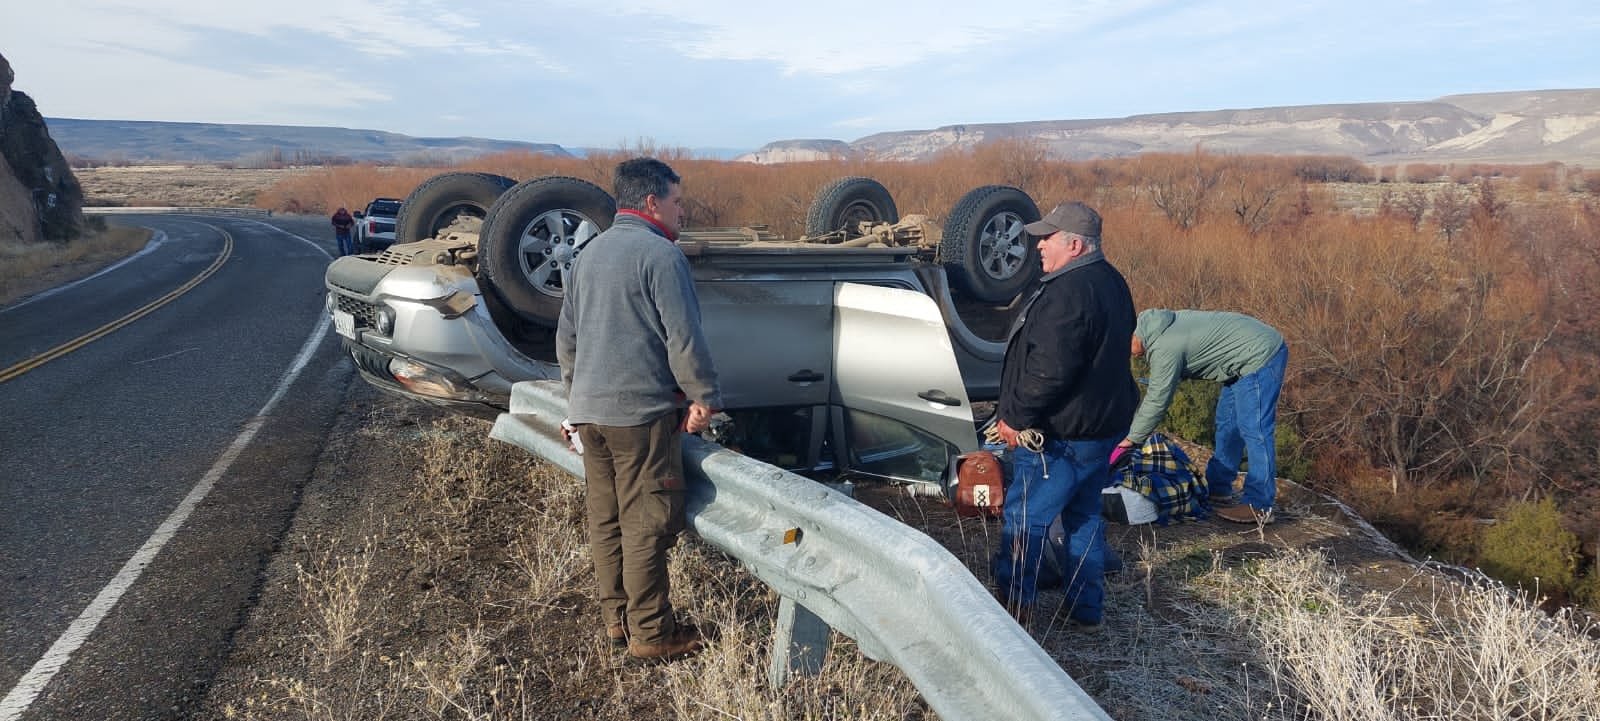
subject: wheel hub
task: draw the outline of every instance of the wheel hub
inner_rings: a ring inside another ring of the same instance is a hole
[[[979,239],[979,254],[982,268],[987,275],[996,280],[1006,280],[1020,273],[1026,258],[1026,238],[1021,217],[1012,211],[995,214],[984,226]]]
[[[598,226],[578,212],[568,209],[557,209],[543,213],[532,220],[520,235],[519,262],[522,271],[533,288],[546,295],[559,297],[563,294],[565,277],[581,249],[581,245],[598,232]]]

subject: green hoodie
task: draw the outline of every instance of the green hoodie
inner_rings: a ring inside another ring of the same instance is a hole
[[[1202,379],[1227,383],[1261,369],[1284,344],[1281,334],[1270,326],[1250,316],[1230,312],[1187,310],[1147,309],[1138,316],[1133,335],[1143,343],[1150,370],[1148,389],[1134,417],[1127,438],[1142,444],[1163,419],[1180,379]]]

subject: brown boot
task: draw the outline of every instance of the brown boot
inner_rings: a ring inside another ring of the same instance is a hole
[[[687,624],[680,624],[672,634],[658,642],[648,643],[630,639],[627,643],[628,653],[633,658],[652,661],[667,661],[692,655],[703,649],[704,641],[697,628]]]
[[[625,625],[621,623],[608,624],[606,628],[606,637],[611,646],[617,648],[622,648],[628,645],[627,633]]]
[[[1249,524],[1268,525],[1273,522],[1273,513],[1271,509],[1263,510],[1258,510],[1246,504],[1241,504],[1234,506],[1215,509],[1214,514],[1224,520],[1241,524]]]

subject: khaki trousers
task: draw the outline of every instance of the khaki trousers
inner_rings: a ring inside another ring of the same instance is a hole
[[[625,623],[631,640],[638,643],[661,643],[676,631],[669,591],[667,553],[685,526],[685,486],[682,466],[679,412],[670,412],[654,420],[629,428],[580,423],[576,428],[583,444],[589,541],[597,585],[597,598],[606,625]]]

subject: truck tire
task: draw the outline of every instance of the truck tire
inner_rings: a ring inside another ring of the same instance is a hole
[[[861,236],[857,229],[860,221],[895,223],[899,220],[898,210],[889,191],[877,181],[866,177],[852,176],[836,180],[819,191],[807,213],[805,236],[814,237],[843,230],[846,239]]]
[[[564,294],[564,281],[584,243],[611,225],[616,212],[615,200],[603,189],[586,181],[572,177],[552,176],[527,180],[504,193],[487,211],[479,236],[479,277],[504,304],[525,319],[552,328],[558,320]]]
[[[1012,186],[988,185],[971,190],[956,203],[946,223],[939,247],[939,261],[945,265],[955,287],[976,299],[988,303],[1007,303],[1040,276],[1038,249],[1022,227],[1041,218],[1036,204],[1026,192]]]
[[[497,198],[515,184],[515,180],[494,174],[467,172],[450,172],[434,176],[416,187],[403,201],[396,219],[395,244],[405,243],[434,238],[438,231],[451,225],[461,213],[482,218]]]

